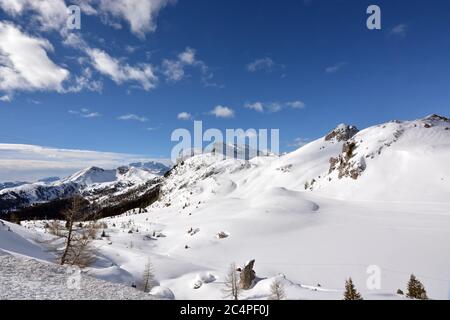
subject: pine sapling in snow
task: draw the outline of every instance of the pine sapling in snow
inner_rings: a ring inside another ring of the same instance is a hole
[[[406,296],[409,298],[414,299],[424,300],[428,300],[427,293],[422,283],[416,278],[414,274],[412,274],[408,283],[407,288],[407,292]]]
[[[349,278],[346,282],[345,287],[344,300],[363,300],[362,296],[360,294],[355,287],[351,278]]]

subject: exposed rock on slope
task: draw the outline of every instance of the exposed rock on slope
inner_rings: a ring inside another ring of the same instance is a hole
[[[338,126],[325,137],[325,141],[330,141],[334,139],[335,140],[339,142],[348,140],[358,133],[360,131],[354,126],[342,124]]]

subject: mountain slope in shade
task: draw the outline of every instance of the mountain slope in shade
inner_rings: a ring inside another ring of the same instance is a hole
[[[0,191],[4,189],[14,188],[25,184],[28,184],[28,182],[2,182],[4,183],[0,183]]]
[[[66,178],[49,183],[39,182],[30,184],[26,184],[13,188],[0,190],[0,211],[7,211],[25,207],[38,203],[43,203],[68,198],[80,193],[85,197],[91,200],[99,200],[106,196],[111,197],[128,191],[148,183],[160,176],[151,171],[134,167],[121,167],[111,170],[107,170],[96,167],[91,167],[80,171]]]

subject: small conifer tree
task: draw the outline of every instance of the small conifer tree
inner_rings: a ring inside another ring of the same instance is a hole
[[[360,294],[356,289],[351,278],[349,278],[346,282],[345,287],[344,300],[363,300],[362,296]]]
[[[425,289],[422,283],[416,278],[414,274],[412,274],[408,283],[407,288],[407,292],[406,296],[409,298],[414,299],[424,300],[428,300],[427,294]]]

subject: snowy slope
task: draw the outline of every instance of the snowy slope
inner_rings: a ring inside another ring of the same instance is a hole
[[[160,198],[145,213],[127,212],[120,216],[105,219],[107,239],[95,241],[99,259],[87,272],[94,277],[126,284],[140,279],[147,260],[151,260],[159,283],[173,292],[176,299],[221,299],[224,279],[229,265],[234,261],[239,266],[252,259],[256,260],[255,269],[259,280],[252,289],[244,292],[242,299],[267,299],[271,282],[278,277],[283,282],[289,299],[341,299],[346,278],[352,277],[365,299],[404,299],[396,293],[397,289],[404,290],[410,274],[414,273],[424,284],[431,298],[448,299],[450,290],[450,208],[449,162],[450,142],[448,119],[432,116],[421,120],[385,123],[359,132],[354,127],[341,125],[327,135],[287,155],[260,157],[250,160],[226,159],[216,154],[197,155],[178,163],[162,181]],[[370,290],[366,285],[368,267],[374,265],[381,269],[381,290]],[[34,222],[29,224],[30,229],[39,232],[40,228],[33,228]]]
[[[17,256],[24,256],[46,261],[55,261],[55,257],[51,254],[47,252],[45,247],[38,242],[44,243],[44,241],[50,239],[44,235],[36,233],[19,226],[0,220],[0,254],[5,253],[13,254]]]
[[[448,181],[428,177],[448,177],[450,142],[446,119],[432,117],[416,121],[387,123],[345,136],[331,135],[317,140],[288,155],[256,158],[249,161],[227,159],[211,154],[191,157],[173,169],[163,185],[161,200],[151,206],[148,213],[135,216],[126,215],[107,220],[109,225],[131,224],[138,229],[165,235],[150,242],[135,242],[136,252],[151,250],[161,284],[173,290],[177,298],[221,298],[220,283],[224,277],[228,264],[234,261],[240,264],[255,258],[257,276],[272,278],[281,272],[300,290],[289,289],[291,299],[304,298],[337,299],[341,297],[345,278],[352,276],[364,296],[371,299],[401,298],[395,294],[398,288],[404,289],[410,274],[415,273],[423,282],[433,298],[446,299],[449,293],[450,239],[450,204],[447,196],[450,192]],[[330,170],[330,159],[340,157],[346,144],[354,141],[358,146],[349,163],[365,158],[365,167],[356,178],[339,175],[338,171]],[[371,291],[365,285],[368,276],[367,268],[372,265],[378,265],[382,271],[382,290]],[[192,283],[206,274],[212,274],[217,280],[205,284],[199,289],[192,289]],[[267,281],[264,289],[254,289],[259,293],[246,292],[246,298],[264,298],[268,296]],[[112,242],[129,243],[130,236],[114,237],[121,227],[111,227]],[[135,265],[132,259],[123,267],[136,277],[139,264]],[[217,237],[221,232],[228,237],[221,239]],[[340,131],[347,126],[338,126],[334,131]],[[409,164],[402,159],[406,155],[410,160]],[[417,172],[419,168],[429,168],[424,172]],[[420,185],[428,188],[419,193]],[[130,241],[138,241],[140,234]]]
[[[52,264],[39,262],[35,260],[23,259],[11,256],[0,255],[0,300],[149,300],[153,297],[128,286],[116,284],[96,279],[83,274],[69,268]]]
[[[449,203],[450,185],[450,120],[434,115],[421,120],[400,122],[396,121],[372,127],[361,131],[348,141],[346,145],[355,145],[350,160],[346,162],[344,153],[340,154],[341,170],[338,163],[330,174],[317,178],[318,182],[314,189],[323,191],[327,195],[337,198],[352,200],[400,201],[417,202],[442,202]],[[354,180],[348,173],[360,171]]]

